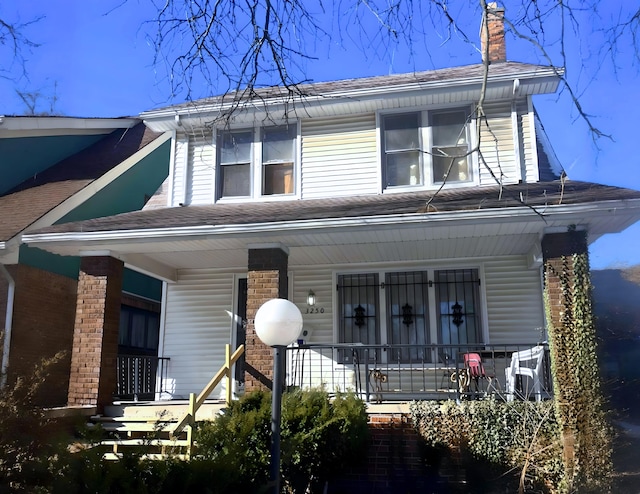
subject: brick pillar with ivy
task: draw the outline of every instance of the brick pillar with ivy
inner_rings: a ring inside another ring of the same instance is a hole
[[[282,246],[275,247],[253,248],[249,249],[248,260],[247,311],[247,321],[245,351],[245,391],[260,389],[271,388],[273,372],[273,350],[264,344],[256,335],[254,321],[257,310],[267,301],[274,298],[288,298],[288,280],[287,276],[288,264],[288,250]]]
[[[545,303],[557,418],[560,425],[565,469],[566,491],[604,488],[610,473],[611,439],[605,418],[596,351],[596,334],[592,307],[587,238],[587,232],[573,229],[563,233],[546,234],[542,241],[545,284]]]
[[[116,390],[118,339],[120,316],[123,269],[123,261],[106,257],[82,257],[78,281],[76,312],[72,351],[68,401],[68,406],[96,406],[100,414],[104,407],[112,402],[113,395]]]

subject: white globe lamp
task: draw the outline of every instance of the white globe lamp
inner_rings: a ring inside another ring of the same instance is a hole
[[[257,335],[263,343],[271,347],[286,346],[296,341],[300,335],[303,324],[302,314],[296,305],[289,301],[284,299],[271,299],[263,304],[256,313],[255,318],[255,330]]]

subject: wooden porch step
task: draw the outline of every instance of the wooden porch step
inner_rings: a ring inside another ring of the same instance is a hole
[[[182,400],[176,400],[172,401],[139,403],[124,403],[116,404],[106,407],[104,416],[119,417],[127,417],[127,419],[154,420],[180,420],[188,411],[188,401]],[[227,407],[224,401],[213,400],[211,401],[206,401],[197,412],[197,420],[213,420],[219,415],[221,410]]]
[[[97,444],[107,450],[102,458],[109,460],[115,460],[121,458],[124,450],[137,448],[142,458],[157,459],[169,456],[177,458],[188,457],[187,429],[185,429],[174,438],[172,434],[179,422],[188,411],[188,402],[182,401],[135,403],[120,403],[105,407],[105,415],[95,415],[91,417],[90,427],[99,428],[104,432],[104,439]],[[226,406],[225,402],[212,401],[204,403],[195,416],[198,421],[215,419]]]
[[[140,459],[159,460],[166,460],[169,456],[173,459],[177,459],[185,461],[189,460],[191,456],[184,454],[174,454],[150,453],[140,455]],[[107,461],[114,461],[121,460],[125,454],[122,453],[104,453],[102,458]]]
[[[100,443],[102,447],[110,447],[111,451],[105,452],[102,459],[109,460],[118,460],[122,458],[125,451],[137,448],[146,450],[140,457],[147,459],[166,459],[167,457],[183,459],[189,459],[189,454],[188,450],[189,444],[187,440],[157,439],[129,439],[125,440],[105,440]]]
[[[93,426],[99,425],[105,432],[130,433],[138,432],[141,433],[151,433],[172,432],[178,422],[175,421],[158,423],[152,422],[140,422],[118,421],[102,421],[95,423],[94,421]]]
[[[101,442],[101,445],[106,446],[111,446],[114,453],[117,453],[119,448],[126,447],[145,447],[168,448],[179,448],[188,446],[188,440],[158,439],[146,439],[142,438],[140,439],[125,439],[105,440]]]
[[[173,417],[166,418],[162,418],[154,416],[132,415],[124,416],[125,415],[117,416],[94,415],[89,418],[93,421],[99,423],[117,422],[121,422],[154,423],[161,423],[174,422],[178,420]]]

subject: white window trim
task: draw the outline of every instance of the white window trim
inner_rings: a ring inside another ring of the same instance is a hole
[[[213,187],[213,198],[215,203],[238,203],[260,201],[259,202],[297,200],[301,198],[301,124],[299,119],[294,122],[292,121],[274,122],[269,125],[264,125],[228,127],[215,129],[213,135],[213,144],[215,160]],[[285,125],[295,125],[293,177],[294,193],[290,194],[284,194],[262,195],[262,130]],[[253,137],[251,149],[250,166],[251,196],[220,197],[219,182],[219,175],[220,159],[217,147],[219,137],[222,132],[241,132],[244,131],[252,131]]]
[[[464,110],[467,115],[473,114],[471,105],[461,105],[457,104],[440,107],[418,108],[398,108],[391,110],[377,111],[376,116],[376,131],[378,144],[377,148],[378,158],[378,178],[379,191],[384,194],[393,193],[410,192],[418,190],[438,190],[443,184],[433,182],[433,170],[429,151],[432,146],[432,130],[430,114],[434,112],[452,112],[458,110]],[[397,186],[387,187],[384,181],[384,174],[383,167],[385,158],[383,124],[385,116],[420,113],[421,126],[419,130],[421,155],[420,163],[423,183],[416,185]],[[480,172],[477,151],[468,156],[469,164],[470,180],[462,182],[446,182],[444,189],[470,187],[479,185]],[[467,129],[469,149],[474,149],[476,145],[476,120],[471,117]]]

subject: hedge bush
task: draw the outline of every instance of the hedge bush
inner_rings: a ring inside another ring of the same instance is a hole
[[[562,450],[552,402],[528,402],[516,401],[508,403],[492,399],[456,403],[452,401],[427,401],[411,402],[410,409],[413,423],[428,447],[445,452],[453,459],[466,459],[494,467],[492,471],[497,476],[506,474],[510,483],[524,490],[532,486],[550,493],[556,492],[556,486],[561,485],[563,479]]]
[[[320,389],[306,391],[294,390],[283,395],[281,439],[282,477],[285,488],[292,493],[314,492],[320,489],[326,481],[339,475],[359,457],[366,447],[368,434],[366,409],[364,403],[352,393],[338,394],[331,400],[327,392]],[[265,485],[268,478],[271,407],[271,394],[259,391],[250,394],[237,402],[233,403],[225,414],[215,421],[200,424],[196,436],[199,458],[220,462],[235,470],[255,488]]]

